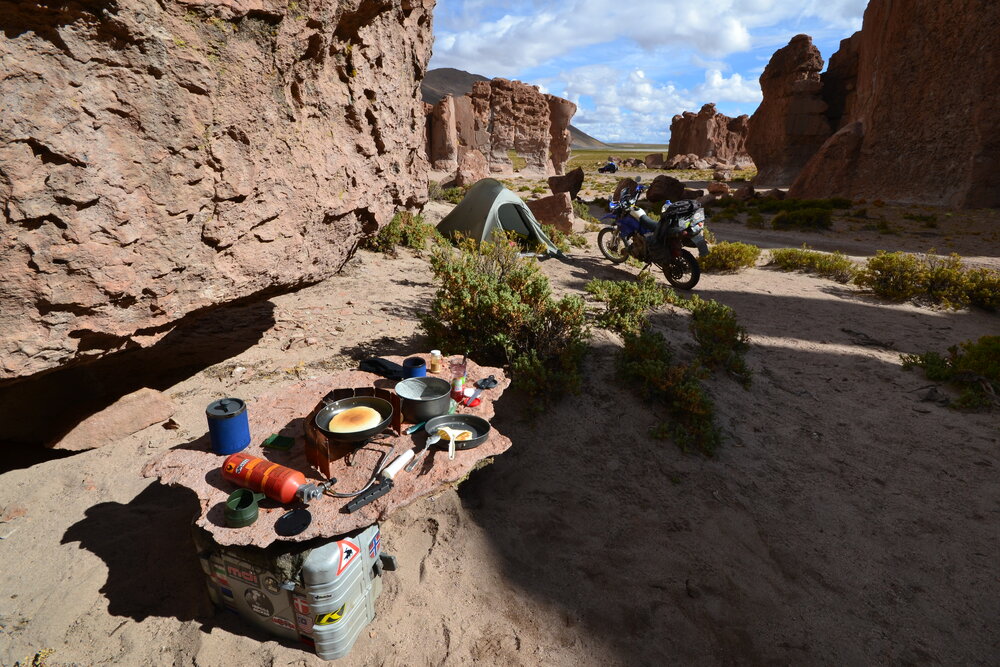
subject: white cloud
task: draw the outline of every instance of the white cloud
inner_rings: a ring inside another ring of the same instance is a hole
[[[742,102],[759,104],[762,98],[762,94],[758,81],[754,79],[746,80],[737,72],[727,79],[718,69],[710,69],[705,72],[705,82],[697,87],[694,92],[696,97],[705,102]]]

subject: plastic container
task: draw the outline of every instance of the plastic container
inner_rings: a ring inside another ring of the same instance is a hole
[[[430,353],[429,372],[433,373],[437,373],[441,372],[443,364],[443,358],[440,350],[432,350]]]
[[[251,439],[246,404],[242,399],[229,397],[217,400],[209,404],[206,410],[212,451],[220,455],[227,455],[239,452],[248,446]]]
[[[409,378],[422,377],[426,376],[427,372],[426,362],[420,357],[411,357],[404,360],[403,365],[403,372],[404,378]]]
[[[456,357],[450,361],[451,379],[451,396],[457,401],[461,401],[463,397],[464,387],[466,379],[467,367],[467,363],[465,357],[459,358]]]

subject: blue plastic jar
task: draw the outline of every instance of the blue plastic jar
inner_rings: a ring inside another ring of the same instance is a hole
[[[250,444],[250,435],[246,405],[243,400],[236,398],[224,398],[213,402],[206,408],[212,451],[218,455],[227,455],[240,452]]]

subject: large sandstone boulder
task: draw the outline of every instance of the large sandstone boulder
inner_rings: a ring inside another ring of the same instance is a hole
[[[827,106],[821,94],[822,85],[820,75],[824,61],[808,35],[797,35],[784,47],[775,52],[760,78],[763,100],[750,119],[746,147],[758,170],[756,184],[786,185],[791,183],[805,164],[832,133],[826,116]]]
[[[463,150],[462,158],[458,165],[454,181],[454,185],[461,186],[471,185],[488,176],[489,176],[489,165],[484,155],[477,149]]]
[[[433,106],[430,118],[430,130],[428,138],[428,158],[432,169],[450,171],[455,169],[458,163],[458,152],[459,144],[455,116],[455,105],[453,96],[447,95]]]
[[[425,120],[417,89],[431,51],[431,0],[317,0],[292,4],[267,0],[186,0],[183,4],[150,0],[118,0],[114,2],[3,3],[0,40],[0,211],[4,211],[0,237],[0,379],[22,377],[118,350],[153,344],[191,313],[227,302],[319,281],[342,269],[364,235],[373,233],[400,208],[417,206],[426,199]]]
[[[856,91],[852,102],[846,105],[843,127],[815,155],[792,186],[789,196],[804,197],[848,196],[967,207],[1000,207],[1000,67],[997,28],[1000,23],[1000,3],[965,0],[943,3],[932,0],[915,0],[905,3],[871,0],[866,11],[857,49]]]
[[[576,199],[582,187],[585,178],[585,174],[582,167],[579,167],[563,175],[552,176],[547,179],[551,191],[555,194],[566,192],[570,195],[571,199]]]
[[[564,192],[528,202],[527,205],[540,224],[552,225],[557,229],[566,233],[571,233],[573,229],[574,212],[569,193]]]
[[[102,447],[113,443],[154,424],[166,421],[175,413],[176,407],[169,397],[158,391],[148,388],[143,388],[124,396],[112,405],[82,421],[51,447],[59,450],[78,451]]]
[[[654,169],[662,169],[664,166],[664,157],[662,153],[656,153],[652,154],[648,154],[644,159],[644,163],[647,168]]]
[[[748,132],[748,117],[745,115],[734,118],[718,113],[714,104],[705,104],[698,113],[688,112],[674,116],[671,124],[668,157],[668,164],[680,156],[691,155],[697,158],[710,159],[727,164],[745,167],[754,164],[746,150],[746,140]],[[690,159],[682,164],[691,164],[695,159]],[[687,166],[677,168],[693,168]]]
[[[682,198],[685,188],[683,183],[679,180],[673,177],[661,174],[655,177],[646,192],[646,198],[652,202],[662,202],[667,200],[674,201]]]

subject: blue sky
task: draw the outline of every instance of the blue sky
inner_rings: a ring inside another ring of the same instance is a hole
[[[627,3],[604,0],[438,0],[434,15],[435,43],[430,68],[452,67],[488,77],[505,77],[537,85],[545,92],[570,99],[579,105],[572,124],[598,139],[611,142],[667,143],[672,116],[686,110],[697,111],[704,103],[715,102],[719,111],[728,115],[752,114],[761,100],[758,78],[773,53],[798,33],[810,34],[826,62],[837,49],[840,41],[859,29],[867,0],[717,0],[697,3],[690,0],[633,0]]]

